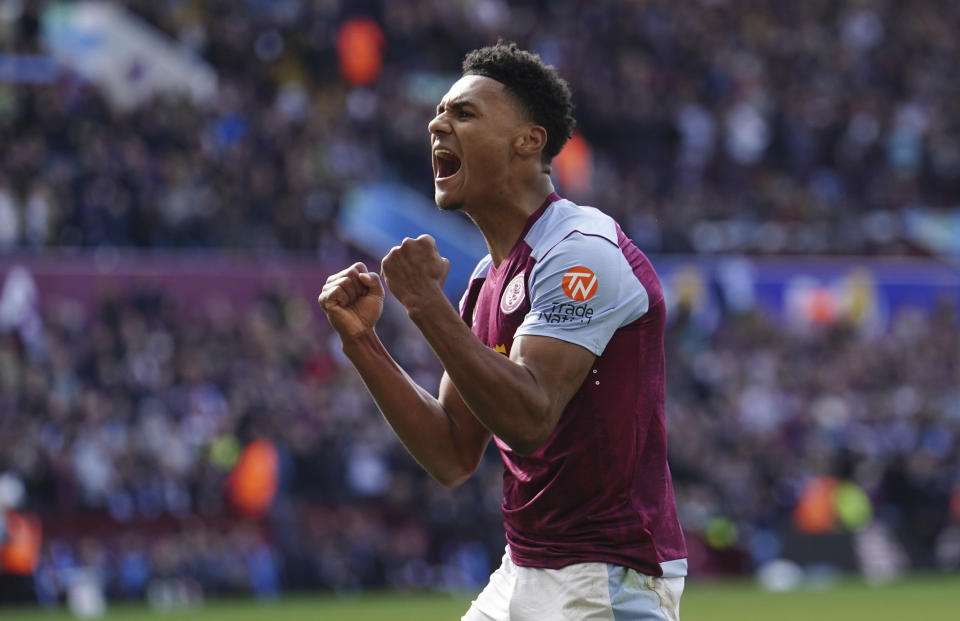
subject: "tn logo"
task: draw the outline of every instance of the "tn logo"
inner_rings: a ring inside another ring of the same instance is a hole
[[[598,284],[596,276],[588,267],[578,266],[571,269],[564,274],[562,281],[562,288],[567,297],[575,301],[584,302],[592,298],[597,292]]]

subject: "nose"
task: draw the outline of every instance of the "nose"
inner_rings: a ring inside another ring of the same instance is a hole
[[[436,134],[447,133],[451,130],[449,124],[443,117],[442,113],[435,116],[428,124],[428,131],[431,135]]]

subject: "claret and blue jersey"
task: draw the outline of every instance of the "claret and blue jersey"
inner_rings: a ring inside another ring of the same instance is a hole
[[[507,356],[517,335],[542,335],[581,345],[598,357],[546,443],[528,457],[517,454],[495,437],[504,464],[503,511],[506,534],[513,562],[521,566],[557,568],[580,562],[605,562],[628,567],[649,575],[673,577],[686,574],[686,549],[677,516],[667,457],[664,411],[664,302],[659,280],[650,262],[609,216],[552,194],[529,219],[519,241],[499,266],[494,266],[489,255],[478,263],[460,303],[460,313],[478,339]]]

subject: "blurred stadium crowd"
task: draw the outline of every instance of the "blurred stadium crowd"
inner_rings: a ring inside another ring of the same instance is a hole
[[[206,105],[160,100],[122,114],[111,109],[96,89],[66,74],[54,85],[0,87],[0,247],[94,246],[101,245],[314,248],[327,242],[343,191],[362,180],[393,178],[430,193],[425,125],[466,51],[504,35],[537,51],[571,82],[591,177],[565,179],[565,193],[609,209],[650,252],[746,250],[779,253],[907,253],[901,211],[910,206],[948,207],[960,200],[960,102],[956,96],[959,10],[955,2],[757,2],[711,0],[699,2],[536,2],[405,0],[390,2],[216,0],[211,2],[134,0],[123,4],[208,61],[219,75],[219,95]],[[25,7],[16,20],[0,22],[0,51],[41,51],[39,4],[7,0]],[[349,38],[338,28],[357,14],[377,18]]]
[[[465,587],[488,577],[490,544],[503,545],[499,514],[499,461],[492,457],[465,490],[451,491],[427,479],[380,418],[351,367],[340,359],[327,330],[302,298],[267,296],[245,312],[214,304],[199,317],[174,309],[162,295],[145,294],[109,302],[90,316],[78,305],[65,301],[30,331],[14,330],[1,334],[0,375],[3,438],[16,438],[0,447],[0,462],[23,481],[30,509],[44,517],[47,544],[39,570],[39,585],[55,595],[65,567],[96,567],[114,595],[142,595],[150,577],[194,578],[208,593],[241,588],[270,593],[278,587],[281,567],[286,587],[437,586]],[[263,533],[235,515],[263,518],[265,511],[243,505],[230,481],[244,447],[257,438],[269,438],[278,453],[277,486]],[[379,331],[394,345],[398,360],[427,386],[438,383],[437,364],[410,324],[387,320]],[[426,561],[447,569],[442,575]]]
[[[164,577],[194,580],[207,593],[249,590],[269,596],[281,587],[347,589],[375,586],[464,588],[483,583],[503,544],[499,513],[501,465],[492,448],[477,474],[460,489],[447,490],[424,475],[383,422],[325,326],[300,297],[265,296],[246,311],[213,304],[200,314],[179,310],[161,295],[140,295],[111,300],[90,314],[66,301],[40,317],[32,329],[0,333],[0,433],[0,464],[27,489],[29,508],[44,517],[45,545],[37,576],[40,593],[55,599],[65,567],[95,567],[114,596],[142,596],[149,580]],[[668,333],[668,412],[672,466],[681,520],[688,534],[694,573],[743,572],[782,556],[787,532],[848,533],[882,528],[888,551],[857,556],[859,570],[875,563],[895,570],[960,568],[960,481],[958,477],[960,320],[956,308],[943,306],[928,318],[918,311],[901,313],[882,337],[844,322],[789,331],[756,313],[731,314],[718,324],[701,322],[681,304],[675,311]],[[250,516],[232,483],[242,448],[257,439],[269,439],[277,453],[277,490],[268,509]],[[401,364],[428,387],[438,384],[438,364],[402,312],[393,307],[379,330]],[[832,496],[809,517],[800,515],[811,482],[828,479],[853,489],[849,511]]]
[[[562,193],[610,211],[648,253],[703,252],[910,254],[918,251],[904,238],[902,209],[913,205],[951,206],[960,200],[959,4],[952,2],[581,2],[260,0],[199,2],[135,0],[124,5],[207,60],[218,72],[219,94],[209,105],[159,99],[130,111],[115,111],[96,88],[66,73],[53,84],[0,86],[0,251],[113,246],[302,250],[350,255],[334,226],[343,194],[364,180],[389,179],[432,192],[425,125],[465,51],[505,35],[538,52],[572,83],[585,154],[579,166],[557,165]],[[90,310],[67,302],[45,308],[29,326],[0,328],[0,489],[24,489],[27,508],[43,518],[45,535],[35,586],[42,600],[59,598],[65,569],[92,566],[115,596],[144,596],[152,579],[182,579],[211,593],[247,590],[270,596],[280,588],[471,587],[485,581],[503,545],[500,517],[500,463],[492,450],[470,482],[451,492],[427,479],[380,418],[308,300],[270,293],[248,309],[219,305],[189,314],[161,294],[119,295]],[[696,572],[740,571],[781,556],[785,524],[807,532],[856,532],[876,526],[880,564],[949,569],[960,567],[960,326],[956,307],[894,317],[883,335],[842,323],[792,332],[753,312],[704,323],[681,304],[673,311],[668,338],[668,416],[675,486]],[[244,521],[231,478],[251,441],[265,438],[275,447],[277,488],[268,512],[259,522]],[[380,332],[400,363],[427,386],[436,386],[439,366],[412,327],[392,308]],[[358,14],[375,18],[366,44],[382,51],[364,77],[345,68],[340,26]],[[0,51],[42,52],[39,12],[25,2],[14,20],[0,16]],[[811,475],[849,493],[842,507],[806,488]]]

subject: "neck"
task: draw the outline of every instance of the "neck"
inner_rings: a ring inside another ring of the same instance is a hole
[[[531,215],[542,205],[544,200],[555,190],[548,174],[540,174],[534,181],[525,183],[516,188],[505,188],[494,196],[486,197],[482,205],[471,206],[464,205],[463,210],[479,228],[484,237],[494,265],[498,266],[514,247]]]

